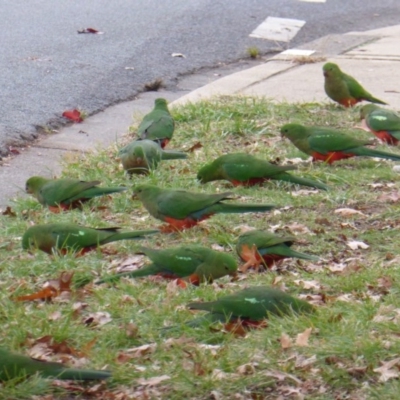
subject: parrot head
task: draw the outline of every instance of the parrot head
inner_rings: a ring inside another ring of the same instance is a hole
[[[323,75],[327,78],[338,75],[342,72],[341,71],[338,65],[334,63],[325,63],[323,67]]]
[[[221,258],[221,264],[226,274],[235,277],[237,276],[237,265],[236,260],[229,254],[220,252],[222,253],[219,255]]]
[[[149,161],[147,158],[145,148],[141,144],[145,140],[136,140],[121,149],[118,154],[118,157],[121,161],[124,167],[129,173],[144,174],[148,174],[150,165]]]
[[[287,138],[292,141],[294,140],[306,138],[309,135],[306,128],[303,126],[299,124],[287,124],[283,126],[282,127],[280,131],[280,132],[282,136]]]
[[[370,113],[380,108],[380,107],[374,104],[368,104],[361,107],[360,112],[360,118],[361,120],[366,118]]]
[[[22,238],[22,248],[26,250],[36,248],[38,247],[37,241],[35,239],[32,229],[27,231],[26,231]]]
[[[201,183],[206,183],[211,181],[215,179],[214,174],[214,169],[212,165],[213,164],[208,164],[204,166],[198,171],[197,178],[200,182]]]
[[[138,185],[133,188],[133,193],[132,197],[133,199],[137,198],[140,200],[146,199],[150,199],[158,194],[160,190],[158,187],[150,185],[142,184],[143,185]]]
[[[162,98],[157,98],[155,101],[155,108],[158,109],[167,109],[167,103],[166,99]]]
[[[30,194],[35,193],[37,193],[40,189],[48,180],[45,178],[37,176],[33,176],[26,181],[25,187],[25,191]]]

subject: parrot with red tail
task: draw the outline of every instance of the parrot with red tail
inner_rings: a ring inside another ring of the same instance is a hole
[[[146,235],[158,233],[158,230],[145,230],[121,232],[117,227],[96,229],[68,223],[53,223],[49,224],[40,224],[32,226],[25,232],[22,238],[22,248],[28,250],[35,249],[39,249],[52,255],[53,250],[57,250],[64,254],[70,251],[75,252],[81,255],[102,245],[116,241],[128,239],[141,239]]]
[[[343,132],[330,128],[310,126],[305,126],[298,124],[286,124],[281,129],[281,135],[287,138],[301,151],[313,157],[313,161],[324,161],[330,164],[336,161],[353,157],[358,156],[374,157],[392,160],[396,161],[400,161],[400,155],[393,153],[386,152],[365,147],[367,145],[372,145],[371,141],[362,139],[358,139]]]
[[[231,199],[233,194],[229,192],[218,194],[214,194],[196,193],[183,190],[162,189],[156,186],[148,185],[138,185],[133,189],[134,193],[134,197],[138,198],[153,217],[168,223],[159,230],[166,233],[188,229],[196,225],[201,221],[206,219],[217,213],[238,213],[261,212],[270,211],[275,206],[263,204],[234,204],[223,201]]]
[[[11,352],[3,348],[0,348],[0,381],[4,381],[22,378],[37,374],[44,378],[49,378],[71,380],[100,380],[110,378],[112,374],[108,371],[70,368],[61,363],[44,361],[37,359]]]
[[[171,140],[174,132],[175,124],[174,120],[169,111],[166,100],[162,98],[156,98],[153,110],[144,116],[138,128],[137,135],[138,133],[139,138],[152,140],[158,143],[163,149]]]
[[[246,272],[248,268],[253,267],[258,270],[261,264],[265,264],[269,269],[275,263],[286,258],[295,258],[313,261],[317,261],[318,257],[298,252],[290,248],[295,240],[291,237],[281,237],[273,233],[257,230],[251,230],[240,235],[237,242],[236,249],[238,255],[246,263],[239,269],[243,272]]]
[[[67,210],[79,207],[85,202],[95,197],[121,192],[128,189],[125,187],[101,187],[99,181],[84,181],[76,179],[64,178],[54,179],[50,179],[38,176],[32,176],[26,181],[25,188],[26,192],[33,195],[41,204],[48,207],[52,212],[58,212],[61,210]]]
[[[154,275],[160,276],[169,279],[177,279],[180,287],[186,287],[188,283],[198,285],[203,282],[210,282],[226,275],[236,276],[237,266],[237,262],[230,254],[195,245],[189,245],[176,248],[158,250],[142,247],[135,253],[140,254],[144,254],[153,262],[140,269],[108,276],[94,283],[98,284],[116,281],[123,277],[136,278]]]
[[[249,287],[233,294],[221,297],[215,301],[205,302],[196,302],[190,303],[186,306],[192,310],[201,310],[209,312],[204,316],[200,317],[186,323],[187,326],[194,327],[209,325],[216,322],[226,323],[228,330],[235,331],[235,325],[239,325],[245,328],[257,328],[265,326],[265,322],[271,315],[280,316],[291,314],[296,314],[311,313],[315,311],[315,307],[303,300],[294,297],[278,289],[266,286],[256,286],[254,287]],[[166,328],[163,329],[166,330],[177,329],[177,326]]]
[[[361,86],[360,83],[351,76],[341,71],[337,64],[328,62],[323,67],[323,72],[325,80],[324,88],[326,93],[329,98],[345,107],[351,107],[364,100],[374,103],[387,104],[383,101],[374,97]]]
[[[204,166],[198,171],[197,178],[201,183],[205,183],[216,180],[228,180],[235,186],[251,186],[262,183],[269,180],[278,180],[324,190],[328,190],[327,186],[319,182],[313,180],[292,175],[287,172],[288,171],[296,169],[296,166],[281,166],[272,164],[265,160],[259,159],[249,154],[243,153],[233,153],[220,156],[211,163]]]
[[[372,104],[364,105],[360,110],[360,119],[364,121],[368,129],[378,138],[389,145],[393,145],[395,146],[399,143],[400,137],[400,115],[394,111],[383,108]]]

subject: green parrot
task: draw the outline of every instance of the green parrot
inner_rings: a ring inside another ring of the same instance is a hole
[[[229,200],[233,194],[229,192],[218,194],[210,194],[189,192],[184,190],[179,190],[163,189],[155,186],[147,185],[139,185],[134,188],[134,196],[138,198],[153,217],[161,220],[169,224],[161,228],[161,232],[169,232],[178,231],[190,228],[202,221],[217,213],[238,213],[261,212],[269,211],[275,206],[262,204],[229,204],[222,201]]]
[[[203,282],[211,282],[215,279],[228,275],[235,276],[237,269],[237,264],[234,258],[230,254],[224,253],[200,246],[194,245],[189,245],[180,247],[162,250],[158,250],[142,247],[135,253],[144,254],[153,262],[138,270],[127,272],[106,277],[96,282],[97,284],[116,281],[122,277],[128,277],[135,278],[156,275],[172,279],[178,279],[179,286],[186,287],[186,282],[198,285]]]
[[[92,181],[88,182],[75,179],[62,178],[60,179],[49,179],[38,176],[31,176],[26,182],[26,192],[32,194],[42,205],[47,206],[54,211],[59,211],[60,208],[64,210],[74,208],[80,206],[82,203],[95,197],[124,191],[128,188],[124,187],[97,187],[101,183],[98,181]]]
[[[118,155],[122,162],[124,168],[128,173],[143,174],[148,174],[151,169],[156,169],[161,160],[187,159],[187,154],[182,152],[170,150],[163,150],[158,143],[151,140],[143,139],[145,140],[137,140],[130,143],[124,147],[119,151]]]
[[[267,180],[279,180],[320,189],[327,190],[327,186],[321,183],[312,180],[291,175],[287,171],[296,169],[296,166],[279,166],[257,158],[249,154],[243,153],[233,153],[220,156],[211,163],[204,166],[198,171],[197,178],[201,183],[205,183],[216,180],[228,180],[235,186],[243,185],[248,186],[259,184]]]
[[[164,148],[172,138],[175,125],[174,121],[168,109],[167,102],[164,98],[156,98],[153,110],[149,113],[145,115],[138,128],[138,134],[139,138],[152,140],[158,142],[161,147]]]
[[[217,301],[203,302],[194,302],[187,305],[189,309],[207,311],[209,314],[186,323],[187,326],[195,327],[216,322],[229,323],[235,323],[240,322],[245,327],[256,327],[262,325],[270,315],[282,316],[286,314],[295,313],[297,314],[314,312],[316,308],[307,302],[296,298],[278,289],[266,286],[256,286],[247,288],[233,294],[221,297]],[[172,329],[177,327],[166,328]]]
[[[400,139],[400,115],[394,111],[382,108],[373,104],[364,105],[360,110],[360,116],[361,120],[364,120],[367,127],[372,133],[382,141],[390,145],[397,145]]]
[[[0,348],[0,381],[4,381],[19,378],[24,378],[37,373],[44,378],[49,378],[73,380],[97,380],[106,379],[111,377],[111,372],[99,370],[85,370],[69,368],[65,367],[62,363],[44,361],[11,352],[3,348]]]
[[[241,269],[242,272],[246,272],[249,267],[254,266],[257,270],[260,265],[265,263],[269,269],[274,263],[287,258],[297,258],[305,260],[317,261],[319,258],[315,256],[309,255],[292,250],[291,247],[295,240],[294,238],[288,236],[284,237],[281,237],[273,233],[257,230],[251,230],[239,236],[236,247],[236,250],[241,259],[246,262]]]
[[[120,232],[118,227],[96,229],[68,223],[54,223],[50,224],[35,225],[27,229],[22,238],[22,245],[23,249],[28,249],[37,248],[51,254],[54,248],[64,254],[70,251],[78,252],[81,255],[102,245],[120,240],[129,239],[139,239],[146,235],[158,233],[158,230],[146,230],[138,231]]]
[[[331,63],[326,63],[323,67],[323,73],[325,78],[325,82],[324,86],[327,96],[336,102],[346,107],[352,107],[357,103],[365,100],[373,103],[388,104],[374,97],[368,92],[351,76],[342,72],[337,64]]]
[[[393,160],[400,161],[400,155],[396,154],[368,148],[364,146],[372,144],[369,140],[359,139],[337,130],[329,128],[310,126],[308,127],[297,124],[286,124],[281,129],[281,134],[288,139],[299,149],[303,152],[313,157],[313,161],[325,161],[330,164],[338,160],[350,158],[356,156],[362,156],[375,157]]]

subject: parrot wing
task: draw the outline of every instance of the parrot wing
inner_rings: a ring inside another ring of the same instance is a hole
[[[192,303],[188,304],[188,308],[205,310],[213,313],[222,314],[227,316],[240,317],[256,321],[268,317],[268,313],[279,315],[286,314],[291,311],[300,312],[304,311],[309,313],[314,308],[308,303],[302,300],[293,297],[277,289],[259,286],[261,287],[250,287],[234,294],[222,297],[216,301],[201,303]]]
[[[97,229],[93,229],[81,227],[73,226],[69,227],[64,225],[65,226],[59,227],[56,226],[52,229],[51,234],[54,239],[54,242],[67,247],[73,247],[78,245],[80,248],[84,248],[93,246],[101,244],[104,239],[117,232],[118,228]]]
[[[236,179],[242,181],[250,180],[252,178],[268,178],[283,172],[290,170],[296,169],[296,166],[283,166],[275,165],[263,160],[254,159],[250,159],[246,162],[230,163],[226,163],[223,167],[226,176],[232,179]]]
[[[327,154],[328,152],[339,151],[344,151],[353,149],[357,147],[361,147],[367,145],[372,144],[370,140],[363,140],[355,138],[344,133],[326,128],[313,128],[313,133],[308,139],[308,143],[311,150],[317,152],[321,154]]]
[[[69,200],[74,198],[84,191],[88,189],[96,186],[100,184],[100,181],[92,181],[88,182],[71,179],[59,179],[61,180],[51,181],[44,185],[39,192],[39,194],[44,200],[46,204],[51,205],[62,204],[60,203],[68,204]]]
[[[138,134],[143,138],[153,138],[153,134],[157,136],[157,138],[160,133],[164,136],[169,138],[172,134],[174,129],[174,121],[171,116],[164,112],[157,112],[156,110],[157,114],[156,115],[152,115],[151,118],[143,120],[138,129]]]
[[[183,219],[200,210],[202,210],[219,202],[225,199],[229,199],[232,195],[230,192],[218,194],[213,194],[193,193],[182,190],[173,190],[175,191],[162,192],[157,199],[157,204],[159,213],[166,216],[178,219]]]
[[[347,86],[351,96],[358,97],[368,93],[365,90],[358,81],[348,74],[342,73],[342,78]]]
[[[400,117],[397,113],[387,110],[377,110],[370,113],[367,117],[367,123],[370,128],[375,131],[398,131],[400,136]]]
[[[190,275],[195,272],[196,268],[205,260],[204,251],[209,249],[199,249],[195,246],[186,246],[177,248],[162,250],[156,250],[147,248],[142,251],[160,270],[183,277]]]
[[[250,231],[246,233],[241,235],[238,240],[238,243],[242,245],[244,244],[253,245],[253,244],[259,249],[265,248],[285,243],[290,245],[296,240],[292,237],[286,236],[284,237],[278,236],[270,232],[259,231],[257,230],[255,231]]]

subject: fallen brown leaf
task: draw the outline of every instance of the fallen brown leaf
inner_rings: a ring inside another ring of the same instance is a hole
[[[251,375],[255,373],[257,364],[255,363],[246,363],[248,364],[244,364],[238,367],[237,366],[236,372],[240,375]]]
[[[353,250],[362,249],[367,249],[370,247],[365,242],[353,240],[354,241],[349,241],[346,243],[349,248]]]
[[[300,280],[296,280],[293,282],[307,290],[312,289],[321,289],[321,283],[315,280],[306,281],[299,279]]]
[[[172,379],[171,378],[171,377],[167,375],[162,375],[162,376],[147,378],[141,378],[136,381],[141,385],[146,386],[155,386],[166,380]]]
[[[339,208],[341,209],[337,209],[333,212],[336,214],[339,214],[343,216],[347,216],[358,215],[364,216],[366,215],[357,210],[350,208]]]
[[[91,313],[83,319],[84,324],[91,326],[101,326],[106,324],[112,321],[111,315],[107,312],[103,312],[99,311],[100,312]]]
[[[282,333],[281,337],[280,338],[281,348],[283,349],[287,349],[291,347],[292,347],[293,344],[291,339],[286,333]]]
[[[138,337],[139,328],[135,323],[129,322],[125,327],[126,336],[129,338],[134,338]]]
[[[7,216],[16,217],[16,213],[14,212],[10,206],[7,206],[5,210],[1,213],[2,215]]]
[[[30,295],[19,296],[14,299],[17,301],[24,301],[45,300],[49,300],[59,296],[66,292],[70,293],[71,291],[70,285],[74,272],[70,272],[62,271],[58,279],[52,280],[46,282],[43,289],[37,292]]]
[[[298,346],[308,346],[308,341],[312,331],[312,328],[307,328],[305,331],[297,335],[295,343]]]
[[[374,369],[373,371],[376,372],[380,374],[379,381],[381,382],[385,382],[393,378],[398,378],[400,374],[398,368],[394,369],[393,369],[400,361],[400,357],[387,362],[382,362],[382,366]]]
[[[199,149],[203,147],[204,146],[200,143],[202,142],[196,142],[196,143],[186,150],[184,151],[189,152],[194,152],[194,151]]]

